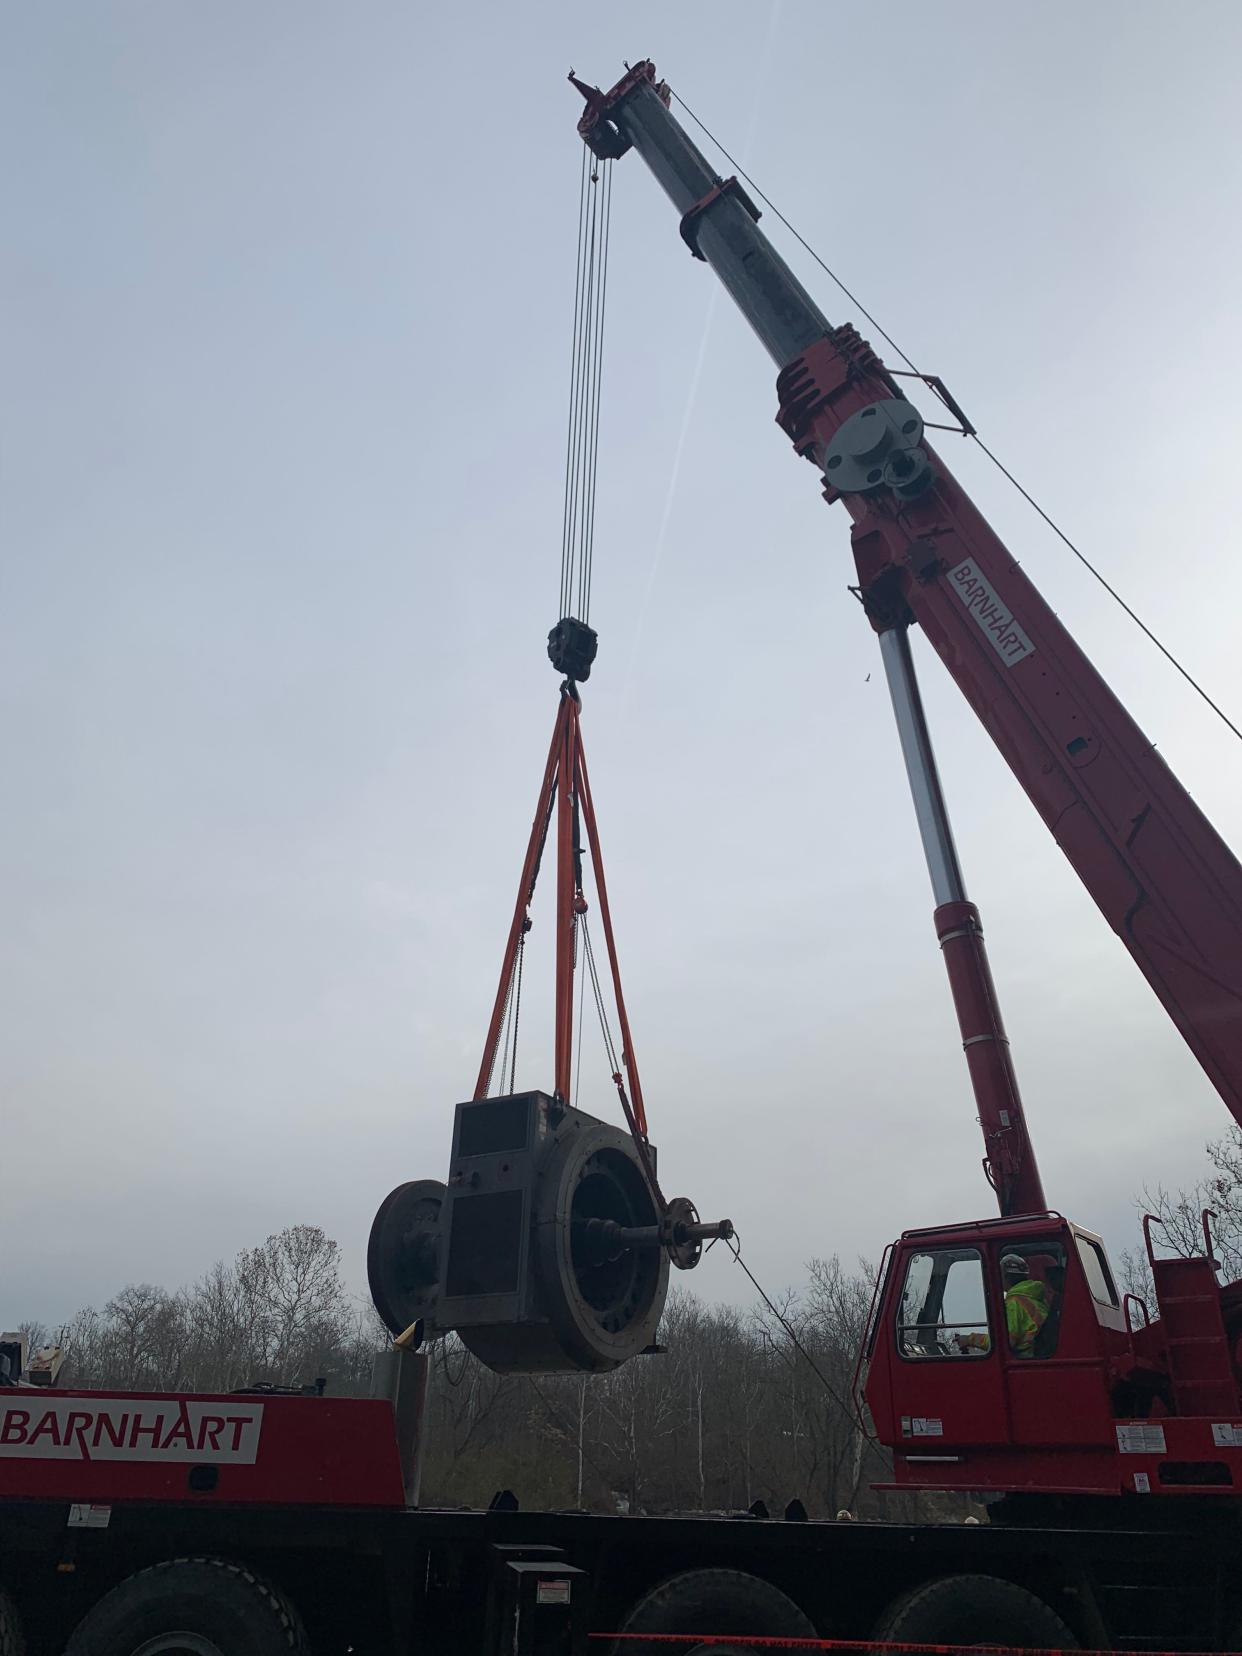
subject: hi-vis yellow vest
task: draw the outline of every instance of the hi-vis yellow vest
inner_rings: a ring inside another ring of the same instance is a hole
[[[1007,1290],[1005,1297],[1006,1316],[1011,1350],[1020,1355],[1031,1355],[1035,1338],[1048,1316],[1050,1308],[1048,1290],[1046,1284],[1033,1279],[1027,1279]]]

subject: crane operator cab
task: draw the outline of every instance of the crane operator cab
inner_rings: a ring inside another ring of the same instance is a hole
[[[1219,1291],[1212,1258],[1152,1260],[1160,1317],[1133,1295],[1120,1296],[1101,1239],[1052,1213],[908,1232],[891,1248],[881,1276],[864,1354],[865,1396],[880,1441],[893,1451],[895,1486],[1005,1492],[1041,1490],[1068,1494],[1227,1491],[1242,1483],[1242,1402],[1221,1300],[1229,1311],[1231,1290]]]

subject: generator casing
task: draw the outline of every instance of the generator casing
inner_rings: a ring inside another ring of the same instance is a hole
[[[442,1220],[441,1278],[432,1320],[437,1331],[456,1330],[470,1349],[493,1369],[514,1372],[608,1371],[653,1343],[667,1290],[668,1260],[662,1249],[628,1251],[607,1263],[586,1262],[573,1240],[586,1217],[616,1218],[621,1224],[652,1225],[659,1217],[630,1134],[537,1090],[459,1103],[455,1109],[451,1159]]]

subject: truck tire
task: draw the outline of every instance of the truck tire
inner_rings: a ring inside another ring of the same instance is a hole
[[[161,1656],[277,1656],[310,1656],[300,1617],[281,1592],[242,1565],[222,1559],[201,1557],[169,1560],[140,1571],[118,1585],[89,1611],[69,1640],[64,1656]]]
[[[764,1579],[731,1569],[699,1569],[673,1576],[653,1588],[633,1607],[619,1631],[626,1634],[705,1634],[711,1636],[701,1645],[679,1647],[678,1656],[707,1656],[724,1636],[736,1634],[786,1638],[815,1638],[817,1629],[786,1595]],[[627,1638],[614,1646],[615,1656],[668,1656],[669,1646],[660,1642],[648,1643]],[[731,1646],[736,1653],[745,1647]]]
[[[0,1589],[0,1656],[25,1656],[26,1647],[16,1609],[7,1593]]]
[[[1048,1650],[1077,1648],[1078,1641],[1063,1620],[1042,1600],[1023,1587],[1004,1579],[980,1574],[958,1574],[923,1583],[896,1600],[883,1614],[872,1638],[881,1642],[912,1643],[974,1644],[986,1642]]]

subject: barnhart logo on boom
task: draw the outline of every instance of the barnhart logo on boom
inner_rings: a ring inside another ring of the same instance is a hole
[[[25,1390],[0,1404],[0,1458],[45,1459],[94,1462],[119,1461],[255,1464],[264,1409],[261,1403],[229,1399],[205,1402],[155,1398],[133,1399],[39,1398],[36,1392]]]
[[[1035,646],[1008,608],[1000,602],[989,582],[969,558],[947,572],[950,586],[957,594],[1002,660],[1011,667],[1035,652]]]

